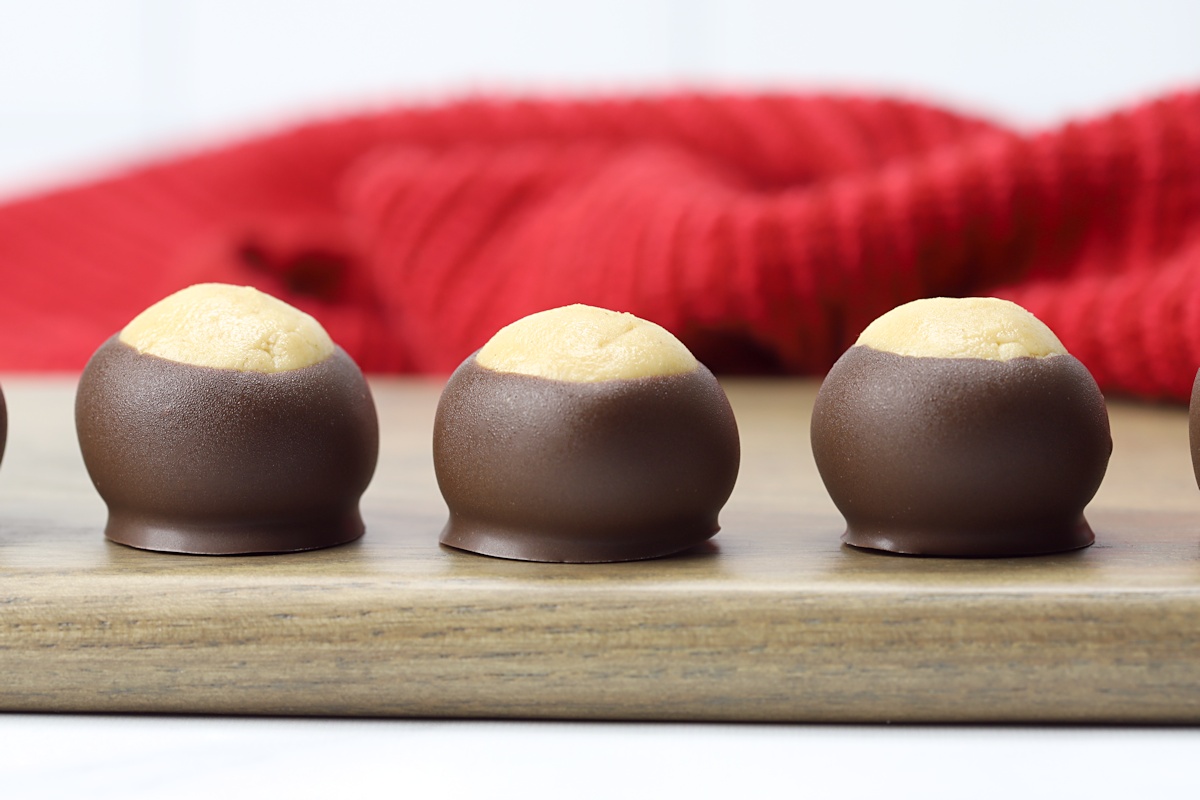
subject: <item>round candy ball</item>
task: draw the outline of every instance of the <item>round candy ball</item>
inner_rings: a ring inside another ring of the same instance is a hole
[[[360,370],[311,316],[249,287],[205,283],[182,290],[149,308],[96,351],[81,377],[76,400],[76,424],[85,465],[109,512],[105,535],[116,542],[150,550],[204,554],[287,552],[325,547],[354,540],[365,532],[358,503],[374,472],[378,451],[378,423],[371,393]]]
[[[849,545],[899,553],[948,556],[1014,556],[1056,552],[1088,546],[1095,538],[1082,513],[1102,482],[1112,448],[1105,402],[1092,376],[1041,321],[1016,304],[992,298],[931,298],[903,305],[877,319],[833,366],[818,392],[811,423],[812,447],[819,473],[848,526],[842,539]]]
[[[718,513],[734,489],[741,452],[734,414],[719,383],[676,338],[660,327],[630,315],[576,304],[535,314],[508,325],[455,371],[443,391],[436,414],[433,447],[436,476],[450,513],[440,542],[456,548],[497,557],[548,562],[608,562],[653,558],[702,544],[719,530]]]
[[[2,391],[0,391],[0,462],[2,462],[6,446],[7,428],[7,413],[5,399]]]

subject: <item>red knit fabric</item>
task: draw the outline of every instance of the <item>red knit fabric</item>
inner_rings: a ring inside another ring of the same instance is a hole
[[[111,179],[0,205],[0,370],[80,369],[97,345],[148,304],[189,283],[212,280],[254,284],[313,313],[367,371],[447,372],[502,325],[533,311],[577,301],[630,311],[670,328],[717,371],[821,373],[872,319],[900,302],[933,295],[997,295],[1017,301],[1046,321],[1107,389],[1153,398],[1186,399],[1200,359],[1200,92],[1179,94],[1096,119],[1029,136],[920,104],[846,97],[692,95],[570,102],[476,100],[334,120],[135,170]]]

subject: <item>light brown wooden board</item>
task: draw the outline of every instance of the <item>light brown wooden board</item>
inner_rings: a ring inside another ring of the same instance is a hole
[[[384,446],[377,476],[364,502],[368,531],[362,542],[330,550],[285,556],[191,557],[138,552],[103,540],[104,507],[87,481],[73,436],[73,379],[9,379],[2,381],[10,406],[10,447],[0,471],[0,710],[693,720],[1200,722],[1200,502],[1188,456],[1186,413],[1182,408],[1111,404],[1115,452],[1105,485],[1089,512],[1099,543],[1084,551],[1048,557],[990,560],[921,559],[871,554],[840,546],[841,521],[816,476],[806,433],[815,384],[789,381],[728,383],[743,438],[743,470],[717,539],[694,553],[658,561],[608,565],[546,565],[489,559],[441,548],[436,542],[445,514],[432,473],[429,438],[440,383],[376,381]]]

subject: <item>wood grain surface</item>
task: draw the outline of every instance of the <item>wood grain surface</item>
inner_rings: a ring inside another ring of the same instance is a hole
[[[1200,722],[1200,499],[1191,470],[1184,409],[1111,403],[1115,450],[1108,477],[1089,513],[1098,543],[1087,550],[1055,556],[1000,560],[926,559],[871,554],[839,545],[842,522],[822,488],[809,450],[807,426],[815,385],[802,381],[728,383],[744,442],[742,473],[717,538],[695,552],[656,561],[607,565],[549,565],[495,560],[442,548],[436,543],[445,513],[431,470],[430,433],[440,383],[376,381],[384,443],[379,470],[363,504],[369,531],[359,543],[306,554],[245,557],[172,556],[138,551],[103,540],[104,507],[87,480],[75,441],[72,414],[74,379],[3,379],[10,410],[9,450],[0,469],[0,710],[690,720]]]

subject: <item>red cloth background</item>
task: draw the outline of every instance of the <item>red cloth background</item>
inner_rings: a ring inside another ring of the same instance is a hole
[[[900,302],[933,295],[997,295],[1019,302],[1047,322],[1107,389],[1152,398],[1186,399],[1200,360],[1200,93],[1181,93],[1088,121],[1028,135],[917,103],[854,97],[691,95],[571,102],[474,100],[327,121],[127,172],[117,177],[0,205],[0,370],[80,369],[97,346],[147,305],[190,283],[213,280],[255,285],[313,313],[368,372],[448,372],[503,324],[540,309],[579,301],[629,311],[669,327],[716,371],[821,373],[871,320]]]

